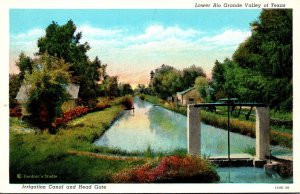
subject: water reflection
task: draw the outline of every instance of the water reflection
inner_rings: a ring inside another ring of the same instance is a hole
[[[134,100],[134,104],[135,108],[134,113],[131,111],[127,111],[119,120],[114,123],[108,131],[95,142],[95,144],[103,146],[114,147],[128,151],[145,151],[149,145],[153,151],[163,152],[166,151],[171,151],[177,149],[186,149],[187,145],[186,122],[187,117],[174,112],[141,100],[136,97]],[[227,131],[201,123],[201,154],[209,156],[227,156]],[[231,154],[243,153],[248,148],[255,148],[255,139],[235,133],[231,133],[230,137],[231,139]]]
[[[149,111],[148,118],[150,122],[150,126],[151,130],[156,132],[158,136],[168,138],[174,141],[171,143],[178,144],[185,143],[185,140],[183,143],[182,140],[187,138],[186,137],[186,127],[184,119],[186,119],[180,115],[177,114],[170,111],[165,112],[164,108],[158,107],[152,107]]]

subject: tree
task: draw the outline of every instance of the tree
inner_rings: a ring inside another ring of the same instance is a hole
[[[292,10],[263,10],[260,16],[258,21],[256,21],[251,24],[252,28],[252,35],[246,42],[242,43],[233,56],[233,59],[240,64],[241,67],[250,68],[261,73],[265,76],[271,76],[279,78],[287,77],[291,79],[292,75]]]
[[[202,102],[206,102],[209,101],[208,83],[207,79],[204,77],[200,76],[196,78],[195,83],[196,90],[197,90],[202,100]]]
[[[224,88],[223,86],[225,82],[225,69],[224,65],[217,60],[216,59],[215,64],[212,70],[212,79],[215,84],[214,83],[214,88],[217,90],[225,89]]]
[[[88,58],[86,53],[90,48],[87,42],[81,44],[79,43],[82,36],[81,32],[75,34],[76,26],[71,19],[66,24],[59,26],[54,20],[46,29],[46,35],[38,39],[38,47],[39,49],[38,54],[40,55],[46,52],[50,55],[55,57],[62,58],[67,62],[72,63],[72,69],[75,75],[79,73],[80,75],[80,71],[78,72],[79,69],[77,68],[81,62],[86,62]]]
[[[180,91],[183,89],[182,84],[183,83],[180,71],[179,71],[173,67],[167,65],[163,65],[159,68],[155,69],[155,73],[153,77],[153,79],[152,86],[154,90],[161,98],[165,99],[178,91]]]
[[[146,94],[147,92],[146,86],[143,84],[138,84],[136,89],[134,90],[139,94]]]
[[[118,87],[119,93],[120,96],[124,96],[126,95],[133,94],[133,90],[130,84],[126,83],[125,84],[121,83],[120,83]]]
[[[212,70],[219,73],[213,73],[213,81],[211,85],[215,90],[215,97],[217,100],[221,98],[225,98],[230,97],[237,97],[240,101],[249,102],[264,102],[263,98],[262,91],[264,91],[265,78],[255,72],[248,69],[241,68],[237,63],[227,58],[223,63],[218,62]],[[216,71],[218,66],[220,71]]]
[[[31,122],[36,126],[42,129],[48,128],[50,132],[54,132],[51,126],[51,124],[54,120],[55,117],[61,114],[61,106],[69,97],[66,90],[67,85],[70,83],[70,75],[68,72],[69,64],[65,63],[64,59],[58,59],[54,57],[44,54],[39,59],[37,63],[33,65],[32,73],[26,72],[24,81],[25,85],[29,88],[29,95],[27,105],[27,111],[31,114],[30,117]]]
[[[20,77],[19,79],[20,75],[18,74],[9,74],[9,106],[10,108],[14,108],[18,106],[18,103],[16,99],[15,99],[19,90],[19,89],[21,86]]]
[[[118,81],[118,77],[116,76],[109,76],[108,78],[104,80],[103,85],[105,93],[105,96],[116,97],[119,95]]]
[[[240,101],[249,102],[265,102],[264,99],[265,91],[266,93],[265,86],[265,82],[266,82],[264,77],[251,70],[242,68],[235,64],[231,69],[232,75],[231,75],[234,80],[233,79],[232,84],[234,84],[234,95],[236,95],[231,97],[238,97]]]
[[[260,94],[257,96],[247,96],[251,100],[255,100],[259,99],[268,104],[273,108],[292,111],[292,97],[293,93],[292,86],[292,61],[293,56],[292,31],[292,10],[284,9],[279,10],[264,10],[262,11],[258,21],[256,21],[251,24],[252,30],[252,35],[243,43],[239,47],[235,52],[232,59],[238,64],[238,68],[243,68],[239,72],[243,74],[239,77],[247,77],[242,84],[245,89],[253,90],[253,85],[260,84],[255,88],[260,90]],[[249,92],[245,92],[244,94],[249,94]]]
[[[227,59],[224,60],[225,72],[225,80],[224,89],[226,96],[230,98],[235,97],[239,97],[236,91],[237,88],[239,83],[238,84],[239,80],[238,81],[237,76],[236,65],[238,65],[231,60],[227,58]]]
[[[31,73],[32,73],[33,65],[33,61],[30,57],[26,56],[24,52],[21,52],[19,56],[19,58],[16,64],[16,65],[19,69],[20,70],[19,77],[20,82],[22,82],[24,78],[26,72]]]
[[[194,65],[191,66],[187,68],[184,68],[182,72],[183,88],[188,88],[193,86],[197,77],[202,76],[202,77],[206,77],[206,76],[202,68],[203,67],[197,67]]]
[[[212,81],[211,86],[214,90],[215,91],[214,94],[213,99],[217,100],[225,97],[226,96],[225,87],[224,88],[226,80],[225,77],[225,65],[217,60],[216,59],[215,64],[212,70]]]
[[[155,72],[151,71],[150,74],[150,84],[149,93],[152,93],[152,91],[159,95],[161,98],[166,99],[166,98],[175,94],[178,92],[188,88],[194,86],[195,80],[198,76],[206,77],[205,73],[201,67],[197,67],[194,65],[191,66],[182,70],[182,71],[178,70],[171,66],[162,64],[162,66],[156,69],[155,68]]]
[[[148,85],[152,86],[153,82],[153,79],[155,74],[153,70],[151,70],[150,75],[150,84]]]
[[[106,79],[106,77],[107,79],[109,75],[107,73],[107,64],[103,64],[103,66],[102,64],[99,70],[98,69],[99,73],[100,77],[99,76],[101,82],[102,79],[102,81]]]
[[[70,64],[69,73],[70,71],[72,82],[79,83],[80,87],[79,98],[86,102],[94,99],[98,96],[99,92],[97,84],[99,80],[101,73],[107,73],[100,70],[106,70],[106,65],[103,69],[100,61],[97,56],[94,61],[90,62],[87,55],[87,51],[91,48],[87,42],[80,44],[80,40],[82,36],[81,32],[75,34],[76,30],[76,26],[71,19],[65,24],[60,26],[56,22],[52,22],[46,29],[46,35],[38,39],[38,47],[39,49],[38,54],[48,53],[51,56],[57,57],[64,60]]]
[[[79,80],[83,80],[85,81],[81,81],[79,95],[81,99],[82,100],[88,104],[92,104],[90,103],[95,100],[100,94],[99,86],[98,81],[100,81],[101,67],[102,67],[101,62],[97,56],[92,62],[88,62],[85,67],[85,71],[81,73],[80,77],[79,75]]]

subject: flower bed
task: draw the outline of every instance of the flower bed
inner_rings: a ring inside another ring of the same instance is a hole
[[[69,111],[66,111],[63,115],[62,117],[56,118],[54,123],[52,123],[52,127],[57,128],[57,127],[66,126],[67,123],[73,119],[79,117],[88,113],[89,109],[88,107],[80,106],[77,107]]]
[[[118,173],[113,177],[113,181],[119,183],[206,183],[217,182],[219,181],[219,177],[216,172],[210,164],[206,161],[198,157],[188,156],[183,157],[181,156],[171,156],[167,157],[163,157],[161,161],[157,164],[149,163],[129,170],[125,170]]]
[[[22,117],[22,109],[20,107],[16,107],[11,109],[10,110],[10,116],[13,117]]]

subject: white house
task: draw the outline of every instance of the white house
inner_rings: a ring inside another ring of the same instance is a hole
[[[177,92],[177,102],[180,106],[181,105],[185,106],[192,103],[200,103],[202,101],[200,96],[197,91],[195,87],[192,87],[180,92]]]
[[[69,95],[70,95],[70,99],[62,104],[62,109],[64,112],[72,109],[76,107],[76,99],[78,98],[79,88],[80,88],[79,85],[71,84],[70,84],[66,86],[66,89]],[[22,112],[22,116],[30,114],[26,111],[26,105],[28,98],[28,91],[29,93],[30,86],[26,85],[22,85],[19,90],[16,97],[17,101],[21,104]],[[48,97],[51,98],[51,96]]]

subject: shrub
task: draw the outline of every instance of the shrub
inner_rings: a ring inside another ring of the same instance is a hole
[[[133,100],[131,96],[124,96],[121,101],[121,104],[125,106],[126,109],[130,109],[133,108]]]
[[[68,71],[69,64],[65,63],[63,59],[60,59],[44,54],[37,60],[33,67],[32,73],[26,72],[25,75],[24,83],[28,88],[28,93],[27,110],[30,114],[29,118],[32,124],[37,127],[41,129],[49,129],[52,133],[52,123],[57,116],[61,114],[61,107],[63,103],[69,99],[69,95],[67,92],[66,86],[70,83],[70,75]]]
[[[102,103],[98,103],[95,107],[91,108],[90,108],[89,112],[92,112],[104,110],[106,108],[108,108],[112,106],[106,102],[100,102]]]
[[[124,183],[185,183],[208,183],[215,182],[219,181],[219,177],[216,172],[208,162],[198,157],[188,156],[183,157],[179,156],[170,156],[168,157],[163,157],[161,161],[157,165],[152,163],[148,163],[144,165],[127,170],[122,171],[113,176],[113,181],[120,183],[120,182]]]
[[[64,128],[68,122],[77,117],[79,117],[88,113],[89,109],[89,108],[83,106],[79,106],[69,111],[66,111],[63,115],[62,117],[56,118],[54,123],[52,123],[52,127],[57,128],[63,126]]]
[[[144,94],[140,94],[139,97],[141,100],[145,100],[145,95]]]
[[[271,131],[271,144],[274,145],[280,145],[285,146],[291,148],[293,147],[292,142],[293,138],[291,134],[284,133],[276,131]]]
[[[16,107],[11,109],[10,110],[10,116],[13,117],[22,117],[22,109],[20,107]]]
[[[9,108],[17,108],[19,105],[18,101],[15,99],[19,90],[20,86],[21,86],[20,75],[18,74],[10,74],[9,77]]]
[[[280,176],[280,177],[284,178],[288,178],[293,176],[293,165],[290,163],[279,163],[279,165],[277,167],[277,171]]]
[[[144,154],[145,157],[147,158],[151,158],[153,155],[153,150],[152,152],[151,147],[149,144]]]

